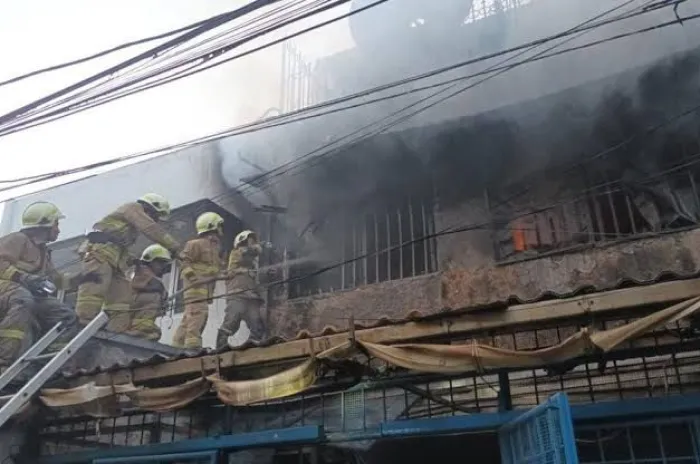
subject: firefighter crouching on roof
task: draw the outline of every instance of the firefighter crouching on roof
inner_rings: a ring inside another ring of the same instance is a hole
[[[70,276],[58,272],[53,265],[47,244],[56,240],[60,232],[58,221],[64,217],[56,206],[47,202],[37,202],[28,206],[22,214],[22,230],[0,237],[0,368],[8,367],[25,350],[35,341],[29,338],[30,329],[38,326],[43,333],[59,322],[63,322],[69,328],[50,349],[57,350],[78,333],[79,327],[74,310],[51,295],[55,292],[56,287],[68,290],[83,282],[99,282],[99,276],[94,273],[87,273]]]
[[[226,292],[227,298],[224,320],[217,334],[217,349],[228,346],[228,338],[236,333],[240,327],[241,320],[245,320],[250,330],[250,341],[262,341],[266,334],[266,328],[261,314],[264,300],[256,279],[262,247],[253,231],[247,230],[238,234],[234,240],[234,247],[230,254],[227,271],[225,277],[227,284]]]
[[[125,273],[131,262],[128,250],[136,241],[140,233],[175,254],[180,250],[180,244],[157,223],[168,218],[170,207],[166,199],[156,194],[147,194],[135,202],[123,205],[96,223],[89,234],[84,248],[83,263],[84,272],[95,272],[102,278],[101,283],[87,283],[80,285],[77,296],[76,311],[81,323],[85,324],[95,317],[104,308],[110,319],[106,329],[115,332],[125,332],[130,326],[131,287]]]
[[[155,319],[164,314],[167,301],[167,292],[161,278],[171,271],[172,263],[171,253],[161,245],[154,244],[146,248],[135,265],[134,275],[131,281],[132,296],[131,311],[132,317],[130,327],[126,334],[153,341],[158,341],[161,337],[161,329],[155,324]]]
[[[183,318],[174,336],[173,345],[186,348],[202,348],[202,333],[208,317],[208,306],[212,299],[216,281],[220,273],[220,238],[223,233],[224,219],[218,214],[209,211],[199,216],[196,221],[197,238],[187,242],[180,256],[181,266],[181,273],[184,288],[183,295],[185,307]]]

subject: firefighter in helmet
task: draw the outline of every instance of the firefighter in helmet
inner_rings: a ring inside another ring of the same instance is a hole
[[[221,264],[220,254],[221,238],[223,234],[224,218],[215,212],[206,212],[197,218],[195,225],[198,237],[187,242],[180,256],[181,268],[181,274],[184,288],[183,295],[185,308],[183,318],[175,334],[173,341],[174,346],[194,349],[202,347],[202,335],[208,316],[209,303],[212,301],[216,280],[220,274]]]
[[[161,278],[170,272],[172,267],[172,254],[164,247],[155,243],[147,247],[142,253],[140,259],[136,262],[133,276],[131,280],[132,297],[130,326],[126,334],[153,341],[158,341],[161,337],[161,329],[155,322],[156,318],[164,314],[167,303],[167,292]]]
[[[60,231],[59,222],[64,216],[55,204],[47,202],[34,202],[23,211],[21,230],[0,238],[0,321],[0,368],[7,367],[26,349],[35,341],[31,329],[38,326],[43,333],[59,322],[63,322],[68,328],[56,342],[52,349],[57,349],[75,335],[79,329],[78,321],[72,308],[60,302],[55,296],[56,288],[68,290],[76,287],[82,283],[100,283],[100,277],[92,271],[71,276],[59,272],[53,265],[48,244],[57,240]]]
[[[76,305],[76,311],[80,320],[84,324],[93,319],[103,307],[111,319],[106,329],[116,332],[125,332],[129,326],[123,324],[127,319],[118,315],[122,312],[130,311],[131,299],[131,285],[125,274],[132,263],[128,250],[136,241],[140,233],[175,254],[180,250],[180,244],[160,226],[159,222],[166,220],[170,212],[169,202],[163,197],[152,193],[143,196],[136,201],[121,206],[93,225],[93,231],[88,234],[83,256],[83,267],[86,272],[97,273],[101,278],[101,283],[84,283],[79,287]]]
[[[236,333],[240,327],[241,320],[245,320],[250,330],[250,339],[254,341],[262,341],[265,335],[266,329],[262,316],[263,299],[261,290],[257,282],[257,275],[259,264],[259,258],[263,248],[255,232],[250,230],[241,231],[235,238],[233,249],[230,254],[226,273],[227,289],[226,287],[227,303],[224,320],[217,334],[217,348],[228,346],[228,338]]]

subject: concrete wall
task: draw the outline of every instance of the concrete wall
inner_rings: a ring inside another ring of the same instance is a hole
[[[662,276],[689,277],[700,272],[700,228],[608,245],[600,246],[507,264],[497,263],[488,231],[477,230],[440,237],[437,241],[440,271],[430,275],[364,286],[356,289],[277,303],[270,313],[271,332],[287,337],[298,336],[306,333],[318,333],[328,329],[347,330],[349,315],[354,315],[357,326],[368,326],[414,316],[435,314],[445,310],[479,309],[492,306],[503,306],[513,302],[534,300],[550,295],[566,296],[586,288],[602,291],[612,289],[628,280],[639,284],[652,283]],[[440,231],[441,225],[454,224],[456,219],[466,222],[484,219],[483,211],[468,202],[460,207],[436,213],[436,228]]]

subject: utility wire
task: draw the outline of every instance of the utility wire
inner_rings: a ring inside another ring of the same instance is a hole
[[[190,68],[181,71],[185,73],[177,79],[194,74],[198,66],[205,62],[210,61],[255,39],[304,19],[309,18],[323,11],[329,10],[348,2],[350,0],[335,0],[322,2],[326,3],[312,11],[273,25],[265,29],[237,40],[232,43],[200,55],[176,63],[175,67],[191,64]],[[25,114],[23,118],[7,122],[0,116],[0,136],[6,135],[60,119],[85,110],[131,94],[127,92],[123,95],[108,99],[104,101],[93,101],[89,98],[82,99],[64,108],[60,108],[31,118]],[[292,38],[370,9],[389,0],[378,0],[370,4],[285,37],[237,55],[232,59],[237,59],[285,41]],[[105,95],[118,90],[127,89],[134,84],[173,70],[173,66],[160,68],[146,75],[120,85],[114,86]],[[228,59],[216,63],[203,69],[209,69],[229,61]],[[148,88],[159,86],[172,80],[161,83],[150,83]],[[202,63],[196,63],[203,59]]]
[[[181,70],[176,74],[155,82],[145,84],[124,91],[115,95],[110,95],[105,102],[95,103],[75,109],[71,114],[88,109],[98,104],[102,104],[181,79],[245,56],[285,41],[323,26],[338,19],[354,14],[375,5],[368,5],[362,8],[322,24],[316,25],[283,38],[260,46],[245,52],[205,66]],[[461,67],[532,46],[538,43],[544,43],[572,33],[568,31],[563,33],[499,52],[469,60],[442,68],[420,75],[368,90],[360,93],[334,100],[333,103],[337,103],[372,93],[377,92],[453,70]],[[660,6],[652,9],[648,8],[632,14],[625,18],[614,19],[590,26],[586,29],[599,27],[607,24],[654,11],[661,8]],[[447,84],[449,82],[445,82],[410,91],[413,93]],[[292,114],[288,113],[280,117],[288,117]],[[463,77],[459,77],[454,80],[466,79]],[[363,103],[352,107],[364,106]],[[369,105],[375,101],[364,103]],[[57,117],[52,120],[61,118]]]
[[[636,0],[629,0],[619,5],[602,13],[580,25],[570,29],[569,32],[576,32],[574,36],[567,38],[563,41],[520,62],[501,68],[502,65],[538,47],[540,44],[534,45],[486,69],[486,73],[493,72],[477,82],[467,84],[461,87],[456,83],[450,85],[416,101],[380,119],[362,127],[348,134],[302,156],[281,165],[254,179],[256,181],[267,179],[271,176],[276,177],[289,173],[294,166],[302,164],[303,159],[309,158],[313,161],[328,157],[339,153],[348,146],[352,146],[361,141],[379,134],[408,120],[419,114],[507,72],[528,62],[532,59],[540,56],[591,31],[591,29],[578,30],[583,26],[605,16],[634,2]],[[317,154],[321,150],[331,147],[339,142],[357,135],[365,131],[385,122],[384,126],[334,149]],[[239,188],[253,188],[249,186],[240,185]],[[407,110],[411,110],[411,112],[401,115]],[[656,0],[651,0],[646,3],[650,4]],[[435,102],[430,100],[436,98]]]
[[[0,116],[0,125],[9,123],[16,118],[43,105],[101,79],[106,78],[133,65],[157,55],[188,40],[199,36],[224,24],[272,4],[281,0],[255,0],[237,9],[212,17],[202,22],[202,24],[176,37],[109,68],[59,90]]]
[[[156,35],[124,43],[88,56],[59,64],[32,71],[0,82],[0,87],[15,83],[29,78],[82,64],[108,55],[122,50],[154,41],[169,37],[176,34],[198,27],[204,24],[207,20],[202,20],[180,28]]]
[[[375,6],[380,2],[376,2],[363,8],[318,25],[313,26],[286,37],[261,46],[219,62],[212,63],[204,67],[193,67],[189,70],[183,70],[178,74],[168,77],[164,83],[160,81],[147,84],[139,88],[128,90],[120,95],[109,97],[107,102],[167,83],[177,80],[241,57],[279,43],[301,34],[305,33],[339,19]],[[384,86],[366,91],[370,93],[399,85],[416,80],[425,78],[460,67],[527,47],[569,35],[573,31],[566,31],[559,34],[493,54],[481,57],[427,73]],[[660,4],[651,0],[641,11],[632,13],[618,18],[591,25],[585,28],[578,28],[581,30],[595,28],[614,22],[674,5],[669,3]],[[78,108],[70,114],[81,111],[106,102],[99,102]],[[52,121],[67,116],[67,114],[61,114],[49,120]],[[36,123],[20,129],[41,125]],[[427,88],[448,84],[435,84]],[[8,133],[16,132],[10,128]],[[357,96],[351,96],[345,98],[357,98]],[[675,24],[677,20],[670,23]],[[412,92],[420,91],[417,89]]]
[[[157,68],[158,64],[176,58],[180,55],[189,56],[187,61],[179,60],[180,66],[189,65],[189,67],[177,72],[181,72],[195,68],[210,59],[211,51],[201,51],[198,55],[191,52],[208,43],[233,34],[240,39],[248,36],[253,32],[260,31],[263,24],[279,22],[280,18],[274,18],[263,21],[266,19],[291,8],[296,5],[302,4],[307,0],[293,0],[264,13],[241,24],[228,29],[212,37],[206,38],[200,43],[185,47],[186,42],[172,48],[147,61],[143,61],[140,65],[131,67],[122,74],[105,82],[99,82],[78,92],[71,93],[70,95],[42,106],[15,119],[15,125],[30,118],[34,115],[74,102],[81,96],[86,100],[104,94],[109,94],[111,89],[119,88],[132,80],[136,82],[149,79],[152,75],[165,74],[179,66],[171,64]],[[305,11],[330,0],[317,0],[312,4],[304,6],[291,13],[296,13]],[[150,69],[156,69],[148,74],[139,78],[139,73]],[[293,16],[286,13],[286,17]]]
[[[360,92],[349,96],[323,103],[284,115],[271,117],[261,121],[240,126],[197,139],[106,161],[83,166],[72,169],[18,178],[12,179],[0,180],[0,183],[14,183],[28,181],[38,182],[53,178],[75,173],[154,154],[169,152],[235,135],[239,135],[321,116],[374,103],[388,99],[394,98],[483,75],[489,72],[509,69],[513,65],[495,67],[492,69],[479,72],[419,88],[414,89],[346,107],[336,108],[329,111],[310,115],[304,114],[338,103],[361,97],[396,86],[451,70],[453,67],[445,68],[404,80]],[[555,55],[588,47],[624,37],[675,24],[674,21],[631,32],[574,47],[550,54],[523,60],[514,64],[523,64],[544,59]],[[519,46],[512,49],[460,63],[456,67],[471,64],[523,48]],[[527,44],[528,48],[541,43],[546,43],[547,39],[541,39]],[[12,186],[1,191],[19,187],[27,184]],[[258,176],[262,178],[275,172],[269,172]],[[553,38],[563,37],[560,33]],[[695,112],[697,107],[688,111]],[[694,16],[686,19],[696,19]],[[303,116],[297,119],[293,116]],[[281,168],[277,167],[273,171]]]

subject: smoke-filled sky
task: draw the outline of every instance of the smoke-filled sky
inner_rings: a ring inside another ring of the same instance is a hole
[[[271,106],[277,106],[279,101],[279,75],[281,68],[281,47],[275,47],[177,82],[130,97],[43,126],[0,138],[0,152],[3,158],[2,179],[38,174],[92,163],[186,140],[258,118]],[[121,2],[98,2],[87,0],[12,2],[2,6],[0,17],[0,40],[3,44],[3,63],[0,69],[0,81],[37,69],[88,55],[122,43],[170,30],[241,6],[249,0],[156,0]],[[129,49],[89,63],[34,78],[0,88],[0,113],[4,113],[128,58],[159,42]],[[295,43],[310,60],[333,53],[352,45],[346,24],[338,23],[298,39]],[[323,14],[314,22],[344,13],[348,7]],[[38,187],[16,191],[23,194]]]

